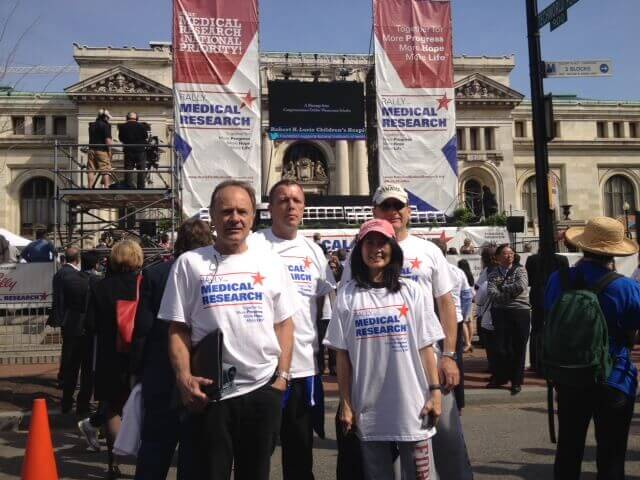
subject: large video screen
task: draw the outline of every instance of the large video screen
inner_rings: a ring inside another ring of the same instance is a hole
[[[270,136],[272,140],[285,139],[365,139],[364,84],[357,82],[338,81],[334,82],[305,82],[293,80],[278,80],[268,82],[269,94]]]

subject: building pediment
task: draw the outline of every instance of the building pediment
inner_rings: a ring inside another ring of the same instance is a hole
[[[481,105],[501,105],[513,108],[519,104],[523,99],[524,95],[480,73],[475,73],[462,79],[455,83],[456,100],[456,104]]]
[[[132,102],[170,102],[172,98],[172,90],[161,84],[124,66],[119,65],[66,88],[65,92],[76,101],[91,101],[102,100]]]

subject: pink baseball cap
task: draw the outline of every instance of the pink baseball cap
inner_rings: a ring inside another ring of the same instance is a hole
[[[365,236],[372,232],[378,232],[382,234],[388,238],[396,238],[395,232],[391,223],[386,220],[380,219],[371,219],[362,224],[360,228],[359,235],[358,239],[361,240],[365,238]]]

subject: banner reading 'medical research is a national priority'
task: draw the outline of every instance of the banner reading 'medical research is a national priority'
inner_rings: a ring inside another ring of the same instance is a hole
[[[451,20],[451,4],[449,0],[373,0],[375,36],[375,51],[380,181],[401,184],[409,193],[410,203],[422,209],[448,211],[454,209],[457,197],[458,177],[456,142]]]
[[[183,209],[190,215],[209,205],[210,195],[217,184],[227,179],[237,179],[249,182],[260,196],[260,126],[258,20],[257,0],[174,0],[173,29],[174,64],[173,69],[176,136],[175,145],[183,160]]]

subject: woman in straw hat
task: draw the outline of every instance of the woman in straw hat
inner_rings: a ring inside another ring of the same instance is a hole
[[[590,420],[594,419],[597,443],[598,480],[621,480],[625,478],[624,466],[628,434],[633,412],[637,386],[637,370],[630,357],[634,337],[640,325],[640,286],[632,280],[621,276],[608,283],[597,297],[607,323],[613,368],[605,383],[579,387],[556,383],[558,404],[559,436],[554,469],[554,479],[559,480],[579,480],[586,436]],[[635,242],[625,237],[624,226],[617,220],[606,217],[596,217],[588,221],[586,227],[574,227],[566,231],[565,238],[567,242],[583,251],[583,257],[575,267],[569,269],[569,285],[581,284],[591,289],[612,270],[614,256],[629,256],[637,253],[638,247]],[[545,293],[545,309],[548,313],[562,294],[562,285],[559,271],[550,276]]]

